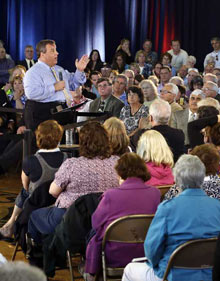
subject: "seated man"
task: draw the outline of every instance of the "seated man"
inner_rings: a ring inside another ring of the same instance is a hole
[[[217,84],[213,83],[215,82],[209,81],[205,83],[202,89],[204,92],[206,97],[210,97],[215,99],[219,101],[217,102],[220,102],[220,95],[218,93],[218,88]]]
[[[6,84],[8,82],[9,78],[9,72],[14,66],[15,65],[13,60],[6,57],[6,51],[4,47],[0,47],[0,88]]]
[[[190,240],[209,238],[218,236],[220,229],[220,205],[218,200],[208,196],[201,188],[206,173],[205,166],[197,156],[189,155],[183,155],[177,162],[174,169],[175,180],[178,186],[182,188],[182,193],[177,197],[167,200],[160,204],[153,220],[151,224],[146,237],[144,246],[147,259],[147,263],[129,263],[125,269],[122,281],[132,280],[139,281],[149,280],[154,281],[162,281],[163,276],[167,266],[170,256],[177,247]],[[168,276],[168,280],[185,280],[189,281],[202,280],[212,280],[212,270],[209,268],[200,270],[198,269],[174,269],[172,267]]]
[[[25,59],[18,62],[17,64],[22,65],[26,68],[26,70],[30,69],[37,61],[33,59],[34,57],[34,51],[33,46],[29,45],[26,45],[24,53],[25,55]]]
[[[100,97],[95,99],[95,100],[90,103],[89,111],[92,112],[102,112],[106,111],[110,113],[112,116],[119,117],[120,113],[121,110],[124,105],[124,103],[120,100],[114,96],[112,94],[112,87],[110,83],[108,78],[99,78],[98,82],[97,82],[99,94],[100,94]]]
[[[163,135],[172,151],[174,156],[174,162],[176,162],[180,155],[184,154],[184,135],[183,131],[178,129],[172,128],[168,126],[168,122],[170,118],[171,113],[171,109],[170,105],[166,102],[160,99],[156,99],[151,105],[149,111],[150,121],[149,121],[151,129],[155,130],[159,132]],[[140,137],[146,130],[147,129],[141,129],[135,133],[130,139],[130,144],[134,152],[136,149],[137,144]]]
[[[196,90],[194,90],[190,96],[189,101],[189,108],[183,109],[185,110],[177,111],[171,115],[171,127],[175,128],[180,129],[184,132],[185,138],[185,146],[187,147],[189,146],[189,142],[187,128],[188,122],[190,122],[198,118],[197,117],[196,111],[197,113],[197,102],[205,98],[205,97],[202,91],[198,89]]]

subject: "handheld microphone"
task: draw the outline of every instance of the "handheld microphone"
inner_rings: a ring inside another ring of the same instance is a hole
[[[62,81],[63,80],[63,76],[62,72],[59,72],[59,80]]]

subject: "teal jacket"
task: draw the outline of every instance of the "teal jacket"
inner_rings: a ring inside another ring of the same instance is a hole
[[[161,203],[158,208],[150,227],[144,243],[145,250],[145,254],[149,262],[149,265],[153,268],[155,273],[159,278],[163,277],[170,256],[175,249],[180,245],[189,240],[215,237],[219,235],[220,231],[220,202],[216,199],[208,197],[204,191],[200,189],[185,189],[179,196]],[[169,281],[176,280],[181,281],[212,280],[212,273],[210,269],[200,270],[171,269],[168,278]]]

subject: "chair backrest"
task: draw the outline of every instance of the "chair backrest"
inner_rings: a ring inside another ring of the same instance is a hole
[[[163,201],[164,197],[164,196],[173,185],[174,184],[170,185],[166,185],[156,186],[160,191],[161,195],[161,203]]]
[[[201,239],[193,240],[186,242],[175,249],[175,250],[170,257],[168,263],[166,270],[163,277],[163,280],[167,280],[167,277],[171,268],[192,269],[199,269],[212,268],[214,264],[214,255],[216,247],[217,240],[217,236],[213,238]]]
[[[107,228],[104,235],[102,243],[103,250],[107,241],[112,242],[136,243],[144,243],[145,238],[149,227],[152,220],[154,216],[153,214],[145,215],[146,214],[139,215],[130,215],[119,218],[113,221]]]

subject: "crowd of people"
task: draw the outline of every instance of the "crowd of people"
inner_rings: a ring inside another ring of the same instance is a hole
[[[125,267],[123,280],[162,280],[170,255],[180,244],[193,239],[216,237],[220,232],[220,155],[220,38],[214,36],[211,40],[213,51],[204,58],[204,67],[203,71],[196,69],[196,58],[182,49],[179,40],[172,40],[170,49],[159,56],[152,48],[152,41],[147,39],[143,44],[143,48],[133,56],[130,50],[128,39],[123,39],[116,50],[111,64],[103,62],[98,49],[92,50],[89,56],[85,55],[75,61],[76,71],[72,74],[57,64],[58,56],[55,40],[41,40],[36,47],[38,61],[34,61],[34,48],[28,44],[25,49],[25,59],[16,65],[1,45],[0,48],[0,107],[18,109],[13,112],[0,111],[0,135],[15,134],[23,134],[26,129],[32,130],[36,136],[35,154],[23,159],[22,170],[22,181],[23,187],[15,202],[14,210],[10,219],[0,230],[1,239],[12,238],[14,231],[14,226],[25,208],[26,203],[40,186],[46,182],[50,181],[49,194],[56,198],[55,205],[36,208],[30,215],[27,225],[28,236],[33,240],[32,247],[42,245],[46,236],[53,234],[71,207],[82,197],[89,194],[102,194],[97,208],[89,218],[90,226],[89,237],[82,237],[87,243],[87,249],[83,254],[85,258],[84,272],[87,279],[92,281],[101,268],[101,244],[107,226],[116,219],[125,215],[140,214],[156,214],[148,231],[144,245],[131,245],[127,248],[123,245],[109,244],[107,248],[107,261],[112,266]],[[77,105],[79,112],[99,112],[108,113],[108,119],[103,122],[94,121],[87,117],[78,117],[77,121],[87,121],[79,130],[79,157],[68,158],[59,148],[63,133],[63,127],[53,120],[53,113]],[[0,142],[0,174],[4,174],[22,153],[21,140],[8,140],[4,138]],[[211,270],[170,270],[168,280],[183,280],[180,276],[185,276],[185,280],[210,280]],[[156,187],[166,185],[171,187],[165,196],[165,201],[160,204],[160,190]],[[148,263],[129,263],[135,257],[142,257],[145,253]],[[18,156],[14,158],[15,150],[19,152]],[[216,277],[219,271],[215,268]]]

